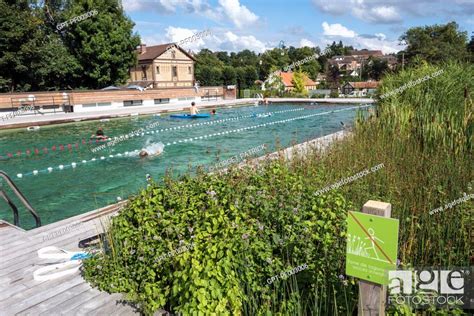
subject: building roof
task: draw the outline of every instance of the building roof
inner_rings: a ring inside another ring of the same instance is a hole
[[[282,79],[283,83],[286,87],[293,87],[293,85],[292,81],[294,73],[292,72],[280,72],[279,75]],[[303,76],[305,80],[305,86],[315,86],[318,84],[309,78],[304,74],[303,75]]]
[[[160,56],[165,52],[166,52],[169,47],[174,46],[176,47],[190,58],[195,61],[196,59],[190,54],[176,44],[174,43],[167,43],[165,44],[158,45],[152,46],[145,46],[145,49],[146,48],[144,53],[140,53],[140,50],[137,50],[138,57],[138,61],[150,61]]]
[[[378,55],[379,57],[383,56],[383,54],[381,50],[371,50],[363,49],[361,50],[354,50],[350,52],[350,55],[355,56],[361,56],[366,57],[373,56],[377,57]]]
[[[351,86],[357,89],[374,89],[378,87],[379,83],[378,81],[366,81],[362,82],[348,82]]]

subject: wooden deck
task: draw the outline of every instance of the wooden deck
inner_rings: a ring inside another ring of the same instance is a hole
[[[49,281],[35,281],[33,277],[33,271],[48,264],[62,262],[59,260],[38,258],[37,252],[41,247],[54,246],[70,251],[82,251],[78,246],[79,241],[102,232],[102,225],[115,213],[119,210],[124,203],[120,203],[28,231],[21,230],[0,220],[0,316],[15,315],[122,315],[136,315],[140,314],[135,308],[123,302],[120,294],[109,294],[92,288],[82,277],[80,272]]]

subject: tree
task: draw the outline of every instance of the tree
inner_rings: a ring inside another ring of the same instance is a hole
[[[96,9],[98,13],[80,22],[69,25],[62,30],[67,46],[81,65],[81,76],[79,82],[81,86],[91,88],[102,88],[106,86],[124,83],[129,77],[129,69],[137,64],[135,49],[141,43],[138,35],[132,33],[134,24],[125,14],[118,0],[97,0],[93,2],[86,0],[77,0],[69,3],[63,15],[65,21]]]
[[[230,64],[231,60],[231,59],[227,52],[225,51],[219,51],[221,52],[216,52],[216,57],[225,64],[228,65]]]
[[[327,76],[327,80],[329,81],[331,90],[332,89],[337,89],[339,86],[340,72],[337,66],[336,65],[332,65],[328,67],[328,68],[326,76]]]
[[[473,34],[471,37],[471,39],[467,46],[467,49],[470,55],[470,61],[474,63],[474,31]]]
[[[305,88],[305,74],[301,71],[297,71],[293,73],[293,76],[292,83],[294,87],[293,92],[297,95],[307,95],[307,91]]]
[[[224,66],[222,73],[222,80],[224,85],[232,85],[236,83],[236,72],[234,68],[230,66]]]
[[[218,67],[213,66],[201,65],[200,67],[196,67],[195,72],[195,77],[197,81],[199,81],[200,85],[203,86],[218,86],[222,85],[222,69]]]
[[[431,63],[436,63],[445,62],[449,60],[466,60],[468,56],[466,48],[467,38],[467,33],[459,31],[457,22],[451,22],[444,25],[437,25],[409,28],[400,38],[400,40],[406,42],[407,46],[405,50],[405,57],[409,62],[413,62],[415,58],[425,60]]]
[[[312,58],[298,67],[305,73],[308,74],[309,77],[314,80],[316,79],[321,67],[316,56],[319,56],[320,50],[315,48],[305,47],[298,48],[290,47],[288,51],[288,55],[290,59],[290,64],[296,63],[310,57]]]
[[[379,58],[375,58],[369,57],[369,58],[365,64],[364,62],[364,66],[362,75],[365,79],[370,78],[379,81],[385,72],[389,70],[388,64],[386,60],[383,60]]]

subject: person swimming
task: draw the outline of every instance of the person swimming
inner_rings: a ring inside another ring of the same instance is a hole
[[[216,115],[216,110],[214,109],[212,109],[211,112],[212,115]]]
[[[93,134],[92,133],[91,138],[102,139],[106,139],[109,137],[105,135],[102,127],[99,127],[95,134]]]
[[[164,144],[160,142],[161,143],[152,143],[143,148],[139,151],[138,150],[138,155],[140,158],[151,157],[149,158],[154,157],[159,155],[163,152],[164,148]]]
[[[190,113],[191,115],[195,115],[199,113],[199,111],[196,106],[195,102],[192,102],[191,104]]]

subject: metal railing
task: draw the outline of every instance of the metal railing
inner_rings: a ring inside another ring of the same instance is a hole
[[[14,183],[11,179],[5,172],[0,170],[0,175],[6,182],[18,198],[33,216],[35,219],[36,227],[41,227],[41,221],[39,216],[26,198]],[[4,190],[0,188],[0,195],[9,205],[12,209],[14,216],[14,225],[20,227],[19,222],[18,208],[16,206],[8,196]]]

